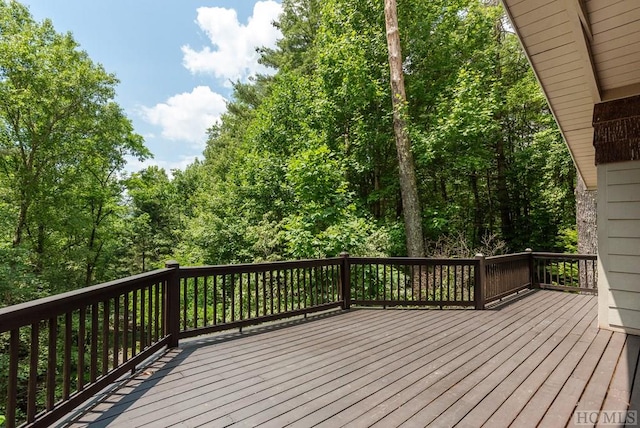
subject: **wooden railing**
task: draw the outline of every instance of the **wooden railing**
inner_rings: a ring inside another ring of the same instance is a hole
[[[5,413],[7,427],[11,428],[18,422],[36,426],[48,426],[100,391],[169,343],[165,315],[171,310],[167,306],[167,282],[171,269],[161,269],[153,272],[78,290],[10,307],[0,309],[0,344],[4,345],[1,353],[7,352],[9,362],[6,374],[7,391]]]
[[[530,269],[531,263],[531,252],[526,252],[517,254],[489,257],[484,260],[485,270],[484,290],[485,304],[505,297],[532,286]]]
[[[475,293],[478,277],[478,261],[474,259],[439,259],[417,258],[355,258],[347,258],[350,268],[350,304],[373,306],[434,306],[438,307],[461,306],[475,306],[476,297]]]
[[[564,291],[575,291],[597,293],[597,255],[591,255],[565,254],[543,253],[532,253],[532,265],[531,269],[533,282],[538,288],[552,289]]]
[[[351,257],[344,253],[338,258],[254,264],[194,267],[182,267],[170,261],[164,269],[19,305],[0,309],[0,352],[9,357],[5,376],[0,369],[0,380],[7,384],[5,405],[0,410],[6,417],[6,426],[48,426],[165,347],[177,347],[180,339],[335,308],[349,309],[350,305],[459,307],[484,309],[486,304],[528,288],[552,288],[579,292],[596,290],[596,256],[562,255],[529,252],[486,258],[480,254],[471,259],[373,258]]]
[[[343,306],[340,274],[343,260],[339,258],[318,260],[309,260],[254,264],[181,268],[179,272],[180,308],[180,327],[179,338],[183,338],[290,317],[339,307]]]

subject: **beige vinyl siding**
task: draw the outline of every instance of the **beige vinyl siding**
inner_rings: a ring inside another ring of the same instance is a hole
[[[634,161],[598,166],[599,176],[598,236],[600,250],[599,293],[607,299],[601,299],[601,326],[623,330],[640,330],[640,161]]]

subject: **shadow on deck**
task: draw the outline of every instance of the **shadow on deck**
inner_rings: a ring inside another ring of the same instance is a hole
[[[536,426],[560,427],[593,420],[601,409],[618,418],[624,414],[611,412],[640,408],[640,382],[636,382],[640,338],[597,329],[597,297],[551,291],[535,291],[485,311],[459,310],[399,310],[354,309],[315,316],[282,324],[251,329],[241,333],[221,335],[181,342],[180,348],[169,351],[64,426],[261,426],[281,427],[287,425],[299,427],[322,426],[465,426],[469,427]]]

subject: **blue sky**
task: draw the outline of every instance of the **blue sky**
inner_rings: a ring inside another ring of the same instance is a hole
[[[133,122],[136,132],[144,136],[147,145],[155,158],[142,164],[133,159],[129,163],[127,169],[132,172],[153,163],[166,169],[183,168],[197,157],[201,158],[206,138],[205,131],[225,111],[225,100],[231,96],[230,82],[247,77],[258,72],[269,72],[256,63],[255,47],[264,45],[272,47],[280,33],[270,25],[280,11],[280,0],[102,0],[20,0],[28,6],[36,21],[50,18],[58,32],[71,32],[75,39],[94,61],[102,64],[108,72],[114,73],[120,81],[117,91],[117,101]]]

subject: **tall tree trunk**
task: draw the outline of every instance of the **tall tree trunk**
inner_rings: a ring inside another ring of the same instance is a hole
[[[420,205],[418,195],[415,170],[409,137],[407,132],[406,113],[406,97],[402,64],[402,58],[398,25],[396,0],[385,0],[385,18],[388,49],[388,55],[391,74],[391,83],[395,139],[399,165],[399,176],[406,234],[407,252],[409,257],[425,257]]]
[[[597,254],[597,190],[588,190],[579,173],[577,175],[575,192],[576,202],[576,220],[578,236],[578,253],[583,254]]]
[[[497,136],[496,146],[495,144],[496,156],[497,174],[496,178],[497,182],[497,191],[498,207],[500,214],[502,236],[507,242],[511,242],[514,237],[512,217],[511,214],[511,201],[507,185],[507,180],[506,173],[507,169],[504,143],[501,136]]]
[[[578,244],[577,249],[579,254],[597,254],[597,190],[588,190],[580,174],[581,173],[577,173],[575,193],[576,201],[576,221],[578,237]],[[580,287],[587,287],[595,282],[594,271],[585,267],[585,269],[580,269],[579,281]]]

